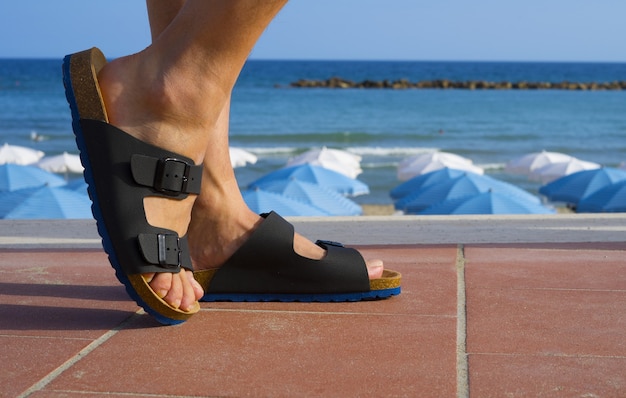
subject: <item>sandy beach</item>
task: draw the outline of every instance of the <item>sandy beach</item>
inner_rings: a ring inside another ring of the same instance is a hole
[[[385,205],[381,205],[363,204],[361,206],[363,210],[363,216],[381,216],[390,215],[394,214],[395,210],[392,204]]]

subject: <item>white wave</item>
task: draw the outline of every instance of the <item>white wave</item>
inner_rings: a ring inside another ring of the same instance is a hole
[[[404,157],[417,154],[435,152],[439,150],[438,148],[424,147],[348,147],[343,149],[353,154],[361,156],[380,157],[392,156],[393,157]],[[300,153],[306,150],[306,148],[300,147],[248,147],[237,145],[240,148],[250,152],[260,157],[283,156],[288,156]],[[314,146],[308,149],[316,148]]]
[[[295,147],[247,147],[237,146],[240,148],[255,154],[255,155],[262,156],[288,155],[290,155],[301,151],[301,148]]]
[[[345,149],[350,152],[358,155],[375,156],[406,156],[418,154],[425,153],[435,152],[439,150],[438,148],[420,147],[349,147]]]
[[[364,169],[385,168],[397,168],[399,164],[399,162],[370,162],[366,163],[362,163],[361,166]]]
[[[485,170],[503,170],[505,167],[505,163],[488,163],[484,164],[477,164],[478,167],[480,167]]]

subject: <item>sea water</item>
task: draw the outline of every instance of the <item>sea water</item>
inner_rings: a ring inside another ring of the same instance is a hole
[[[396,174],[398,162],[409,156],[435,150],[451,152],[467,157],[496,178],[514,183],[535,194],[541,184],[506,172],[503,167],[507,161],[530,152],[545,150],[563,152],[583,160],[613,167],[626,160],[626,91],[508,90],[458,90],[424,89],[420,90],[291,88],[288,84],[300,79],[326,79],[335,76],[356,81],[407,79],[411,81],[440,79],[500,81],[605,82],[626,80],[626,64],[614,63],[446,62],[292,61],[271,61],[251,60],[246,64],[233,93],[230,130],[230,145],[247,149],[259,157],[257,164],[235,169],[241,188],[257,178],[284,165],[289,158],[309,149],[323,146],[348,150],[362,156],[363,172],[358,178],[370,186],[371,194],[355,198],[358,203],[386,204],[392,202],[387,192],[399,183]],[[53,155],[64,152],[77,153],[71,129],[70,112],[65,100],[61,77],[61,60],[16,60],[0,59],[0,142],[32,147]]]

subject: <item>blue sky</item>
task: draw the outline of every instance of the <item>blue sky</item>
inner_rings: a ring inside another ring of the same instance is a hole
[[[355,59],[378,60],[491,60],[514,61],[591,61],[626,62],[626,22],[626,0],[331,0],[292,0],[270,26],[252,53],[251,58],[262,59]],[[93,46],[99,46],[111,58],[140,50],[150,43],[144,0],[2,0],[0,7],[0,57],[34,57],[55,58]]]

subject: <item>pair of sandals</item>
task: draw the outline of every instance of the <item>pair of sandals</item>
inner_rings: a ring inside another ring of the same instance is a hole
[[[186,157],[143,142],[109,124],[97,77],[98,73],[107,62],[100,49],[92,49],[66,56],[63,65],[63,80],[72,115],[72,124],[92,202],[92,211],[106,252],[118,278],[132,298],[148,313],[163,324],[177,324],[185,321],[199,310],[199,303],[187,311],[172,307],[153,291],[142,274],[157,272],[179,273],[182,268],[193,271],[186,235],[180,238],[175,231],[152,226],[148,223],[143,208],[143,198],[153,196],[182,200],[190,194],[200,194],[202,167]],[[400,273],[386,270],[381,278],[369,281],[364,260],[358,252],[335,242],[321,241],[316,243],[328,252],[323,260],[311,260],[298,255],[293,249],[294,227],[273,211],[263,215],[265,219],[240,249],[217,270],[195,271],[194,276],[206,292],[201,301],[299,301],[308,302],[355,301],[390,297],[400,293]]]

